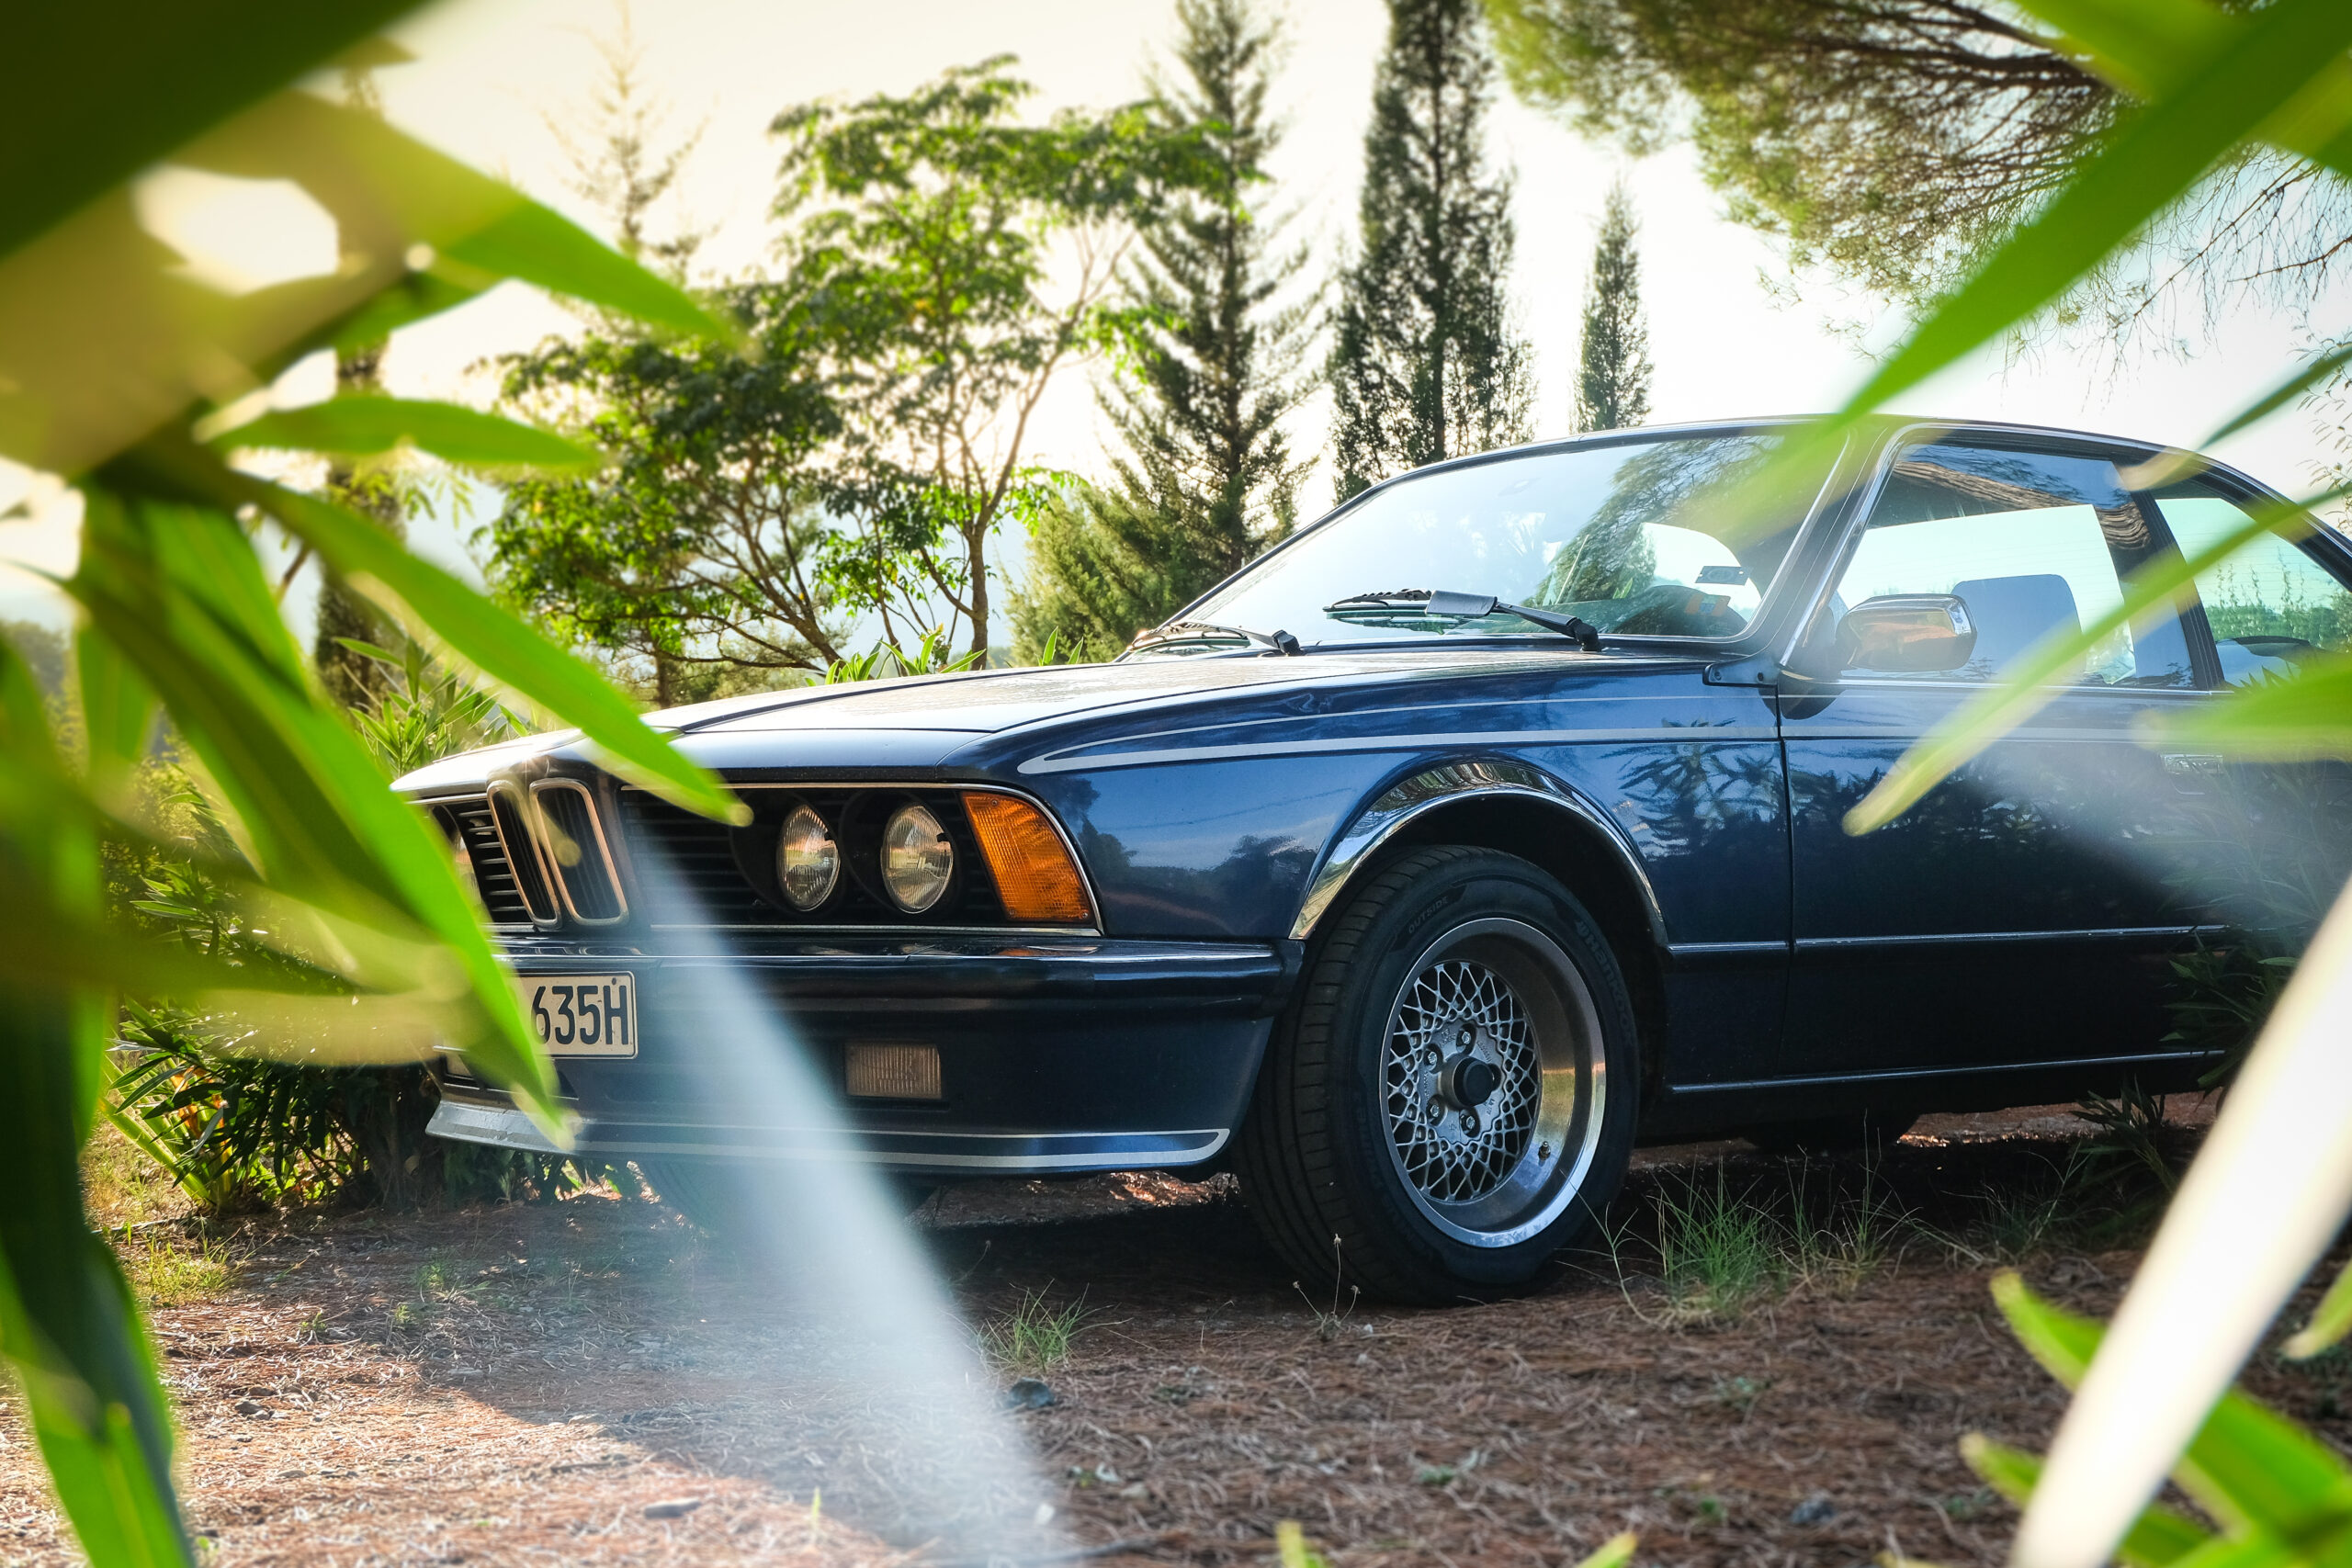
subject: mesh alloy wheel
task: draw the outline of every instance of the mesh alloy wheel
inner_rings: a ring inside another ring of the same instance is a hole
[[[1272,1034],[1248,1113],[1234,1143],[1234,1163],[1260,1229],[1302,1279],[1361,1289],[1376,1299],[1424,1304],[1493,1299],[1544,1279],[1562,1248],[1590,1230],[1617,1190],[1631,1152],[1641,1046],[1630,993],[1610,942],[1580,901],[1547,872],[1519,857],[1482,846],[1410,846],[1374,867],[1315,935],[1297,998]]]
[[[1471,919],[1442,933],[1410,964],[1389,1009],[1381,1061],[1382,1111],[1391,1158],[1415,1206],[1453,1238],[1479,1247],[1510,1247],[1552,1224],[1578,1191],[1599,1135],[1606,1087],[1592,1003],[1576,966],[1544,931],[1515,919]]]
[[[1485,1196],[1499,1186],[1529,1146],[1543,1088],[1528,1011],[1506,979],[1483,964],[1454,957],[1428,965],[1409,982],[1395,1010],[1384,1061],[1387,1120],[1392,1144],[1408,1183],[1436,1202],[1457,1202]]]

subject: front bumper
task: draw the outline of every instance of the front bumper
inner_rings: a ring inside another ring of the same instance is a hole
[[[522,941],[508,947],[518,976],[630,972],[637,979],[639,1045],[635,1059],[556,1057],[562,1095],[580,1119],[574,1153],[616,1159],[847,1160],[926,1175],[1035,1175],[1200,1165],[1219,1154],[1246,1107],[1270,1029],[1297,972],[1299,945],[978,937],[962,939],[840,938],[715,951],[653,953],[615,944]],[[558,1153],[503,1093],[452,1063],[441,1074],[443,1099],[430,1131],[450,1139]],[[942,1099],[920,1101],[849,1099],[842,1068],[844,1047],[860,1043],[931,1045],[940,1052]],[[796,1089],[813,1078],[823,1105]],[[772,1058],[786,1052],[797,1059],[788,1074]]]

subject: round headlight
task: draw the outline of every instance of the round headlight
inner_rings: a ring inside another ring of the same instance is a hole
[[[795,908],[808,913],[829,899],[838,882],[841,869],[839,852],[830,829],[819,813],[806,804],[796,807],[786,820],[778,844],[777,874],[784,895]]]
[[[889,896],[901,910],[910,914],[922,912],[936,904],[948,889],[954,867],[954,847],[934,815],[923,807],[910,803],[899,808],[889,818],[884,829],[881,855],[882,878]]]

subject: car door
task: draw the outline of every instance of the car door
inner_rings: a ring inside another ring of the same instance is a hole
[[[2300,953],[2352,870],[2352,770],[2339,760],[2249,757],[2186,742],[2163,742],[2159,750],[2178,782],[2197,792],[2191,812],[2201,829],[2184,852],[2179,876],[2226,934],[2216,941],[2251,957]],[[2352,556],[2340,537],[2312,529],[2295,538],[2278,533],[2257,538],[2194,579],[2198,603],[2189,617],[2192,637],[2212,649],[2206,682],[2222,693],[2281,678],[2312,658],[2352,651]],[[2197,476],[2155,491],[2152,502],[2183,551],[2199,554],[2245,525],[2256,492],[2222,476]]]
[[[2159,994],[2168,958],[2190,938],[2197,918],[2167,880],[2168,856],[2188,829],[2183,782],[2137,739],[2143,720],[2200,699],[2183,623],[2169,611],[2109,639],[2052,687],[2048,705],[1885,829],[1856,838],[1843,819],[1906,750],[2044,636],[2086,625],[2120,603],[2120,578],[2164,547],[2161,527],[2127,489],[2111,454],[2042,441],[1972,434],[1897,443],[1791,669],[1810,674],[1782,686],[1782,730],[1792,803],[1792,964],[1782,1060],[1787,1076],[1902,1075],[2155,1053],[2168,1027]],[[1866,599],[1945,593],[1962,601],[1976,640],[1963,665],[1946,670],[1837,669],[1840,621]]]

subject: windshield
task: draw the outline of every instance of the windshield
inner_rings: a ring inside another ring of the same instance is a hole
[[[1452,590],[1581,617],[1605,633],[1724,638],[1740,634],[1754,615],[1811,493],[1760,526],[1744,525],[1752,508],[1728,506],[1716,484],[1758,464],[1783,438],[1771,434],[1668,439],[1553,450],[1435,472],[1391,485],[1268,558],[1189,613],[1186,619],[1294,635],[1306,646],[1460,636],[1558,636],[1504,610],[1476,618],[1439,618],[1406,606],[1346,605],[1350,598],[1404,590]]]

